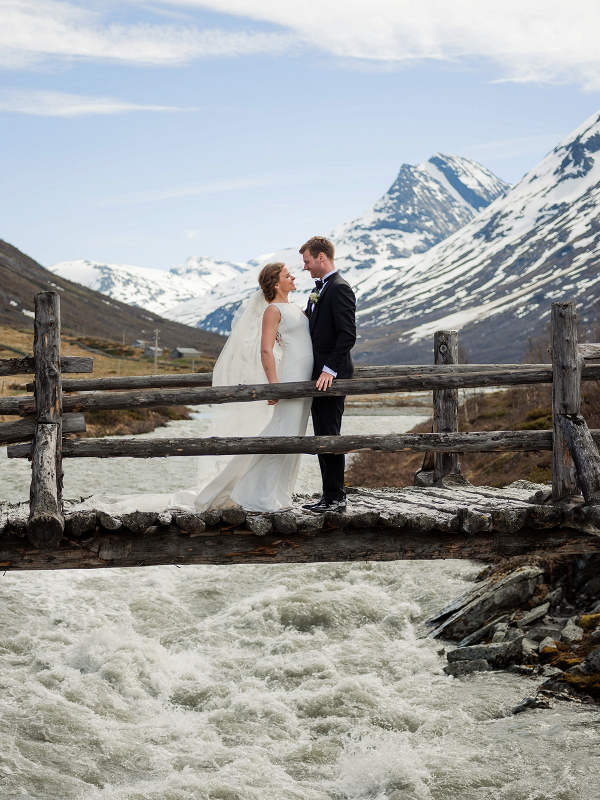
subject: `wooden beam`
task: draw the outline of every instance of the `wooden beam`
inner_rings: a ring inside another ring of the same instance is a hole
[[[65,397],[63,401],[63,411],[83,411],[137,408],[170,405],[187,405],[250,402],[274,399],[295,399],[320,395],[313,381],[306,382],[197,388],[156,391],[91,393],[86,395]],[[331,396],[341,396],[450,388],[550,383],[552,379],[552,369],[549,365],[533,369],[522,367],[513,370],[499,369],[495,371],[464,374],[420,375],[390,377],[386,378],[335,380],[327,393]],[[35,403],[32,397],[19,399],[19,414],[27,416],[35,413]],[[600,365],[594,365],[586,368],[584,379],[600,380]]]
[[[35,375],[36,430],[33,444],[32,475],[30,494],[30,514],[27,529],[29,542],[39,548],[53,548],[59,543],[64,529],[64,517],[62,511],[62,465],[61,454],[62,432],[62,400],[60,362],[60,298],[57,292],[42,292],[35,295],[34,345]]]
[[[0,447],[17,442],[25,441],[34,437],[36,422],[32,419],[22,419],[0,424]],[[63,417],[63,423],[62,430],[63,434],[82,432],[86,430],[85,420],[83,414],[68,414]]]
[[[584,418],[580,415],[574,414],[570,415],[558,415],[558,422],[564,434],[570,454],[574,462],[577,473],[578,482],[581,488],[586,503],[595,504],[600,503],[600,457],[596,446]]]
[[[35,370],[34,357],[27,356],[27,357],[18,358],[0,359],[0,377],[4,376],[25,374],[24,375],[34,374]],[[62,356],[60,360],[60,370],[64,373],[89,373],[93,371],[93,358],[83,357],[66,357]],[[33,384],[28,384],[28,391],[33,391]]]
[[[19,416],[19,402],[22,398],[18,396],[13,396],[9,397],[0,397],[0,414],[8,416]]]
[[[578,351],[581,356],[585,359],[600,359],[600,343],[584,343],[582,344],[578,344]]]
[[[88,391],[116,391],[157,388],[173,388],[211,386],[213,373],[185,373],[174,375],[152,375],[63,380],[63,392]],[[389,366],[355,367],[355,378],[380,378],[393,376],[443,374],[445,371],[455,373],[454,367],[447,370],[441,365],[441,370],[434,365],[389,365]],[[478,372],[495,371],[499,368],[515,369],[544,367],[548,365],[500,365],[471,364],[458,366],[455,374]],[[33,391],[33,384],[27,384],[28,391]]]
[[[63,540],[55,550],[49,552],[23,545],[23,539],[11,536],[0,537],[0,567],[5,571],[72,569],[197,564],[280,564],[449,559],[465,559],[492,560],[499,556],[600,553],[600,537],[569,529],[543,530],[524,528],[514,534],[500,533],[492,531],[473,534],[411,531],[375,528],[367,528],[324,531],[309,535],[276,533],[259,536],[242,529],[207,531],[192,538],[175,526],[152,528],[141,536],[132,533],[94,534],[80,540]]]
[[[474,432],[450,434],[425,433],[411,434],[335,436],[206,438],[150,439],[76,439],[63,441],[62,457],[106,458],[123,457],[144,458],[182,456],[251,454],[295,454],[349,453],[364,450],[375,450],[385,452],[415,451],[420,452],[492,452],[552,450],[552,431],[518,431]],[[8,447],[8,458],[31,458],[31,445],[27,443]],[[600,443],[600,430],[592,430],[591,434],[595,443]]]
[[[559,421],[561,415],[579,414],[581,402],[581,382],[583,366],[583,359],[578,353],[576,308],[574,303],[553,303],[551,313],[553,377],[553,456],[552,465],[553,499],[558,500],[563,497],[578,494],[579,490],[575,466],[570,456],[566,438]]]
[[[434,433],[458,433],[458,389],[450,389],[434,390],[433,394],[434,416]],[[458,331],[437,331],[434,335],[434,357],[436,365],[458,365]],[[460,470],[458,453],[454,452],[450,453],[437,451],[435,455],[433,477],[435,482],[447,474],[459,474]]]

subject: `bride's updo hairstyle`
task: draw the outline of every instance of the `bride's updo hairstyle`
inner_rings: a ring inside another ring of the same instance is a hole
[[[275,287],[278,282],[281,271],[285,268],[285,264],[282,262],[274,262],[264,266],[259,275],[258,282],[267,302],[272,302],[276,293]]]

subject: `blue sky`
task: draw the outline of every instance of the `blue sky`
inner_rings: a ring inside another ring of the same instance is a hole
[[[574,16],[563,1],[488,2],[423,0],[416,10],[405,0],[304,0],[289,6],[273,0],[130,0],[69,3],[58,0],[4,0],[0,9],[0,143],[1,151],[0,236],[46,265],[80,258],[168,269],[194,253],[241,261],[303,241],[365,210],[390,186],[402,162],[418,163],[438,151],[474,158],[510,182],[515,182],[567,133],[600,108],[599,11],[585,1]]]

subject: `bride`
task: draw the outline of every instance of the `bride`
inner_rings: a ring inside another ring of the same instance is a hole
[[[237,313],[232,326],[232,332],[214,368],[212,386],[305,381],[312,379],[313,351],[307,316],[299,307],[288,302],[289,293],[296,291],[295,280],[283,262],[267,264],[261,271],[258,280],[260,288]],[[92,496],[77,506],[119,514],[135,510],[144,511],[180,510],[191,511],[239,507],[249,511],[272,512],[292,505],[291,497],[298,477],[301,455],[241,455],[216,459],[201,456],[198,490],[183,490],[171,495]],[[213,406],[210,436],[296,436],[305,435],[312,398],[305,399],[261,401]],[[210,481],[207,476],[211,469],[217,473]]]

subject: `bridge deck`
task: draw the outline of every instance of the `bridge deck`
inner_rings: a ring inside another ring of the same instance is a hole
[[[441,486],[398,489],[353,489],[349,495],[348,513],[315,515],[297,508],[272,514],[249,514],[237,508],[196,514],[136,512],[116,517],[93,511],[73,511],[67,503],[65,535],[55,550],[40,550],[29,544],[27,534],[28,504],[0,505],[0,567],[6,570],[91,568],[175,564],[304,563],[317,562],[457,558],[482,559],[532,553],[600,553],[600,532],[593,507],[585,507],[579,497],[553,504],[548,486],[519,481],[507,488],[477,487],[449,476]]]

